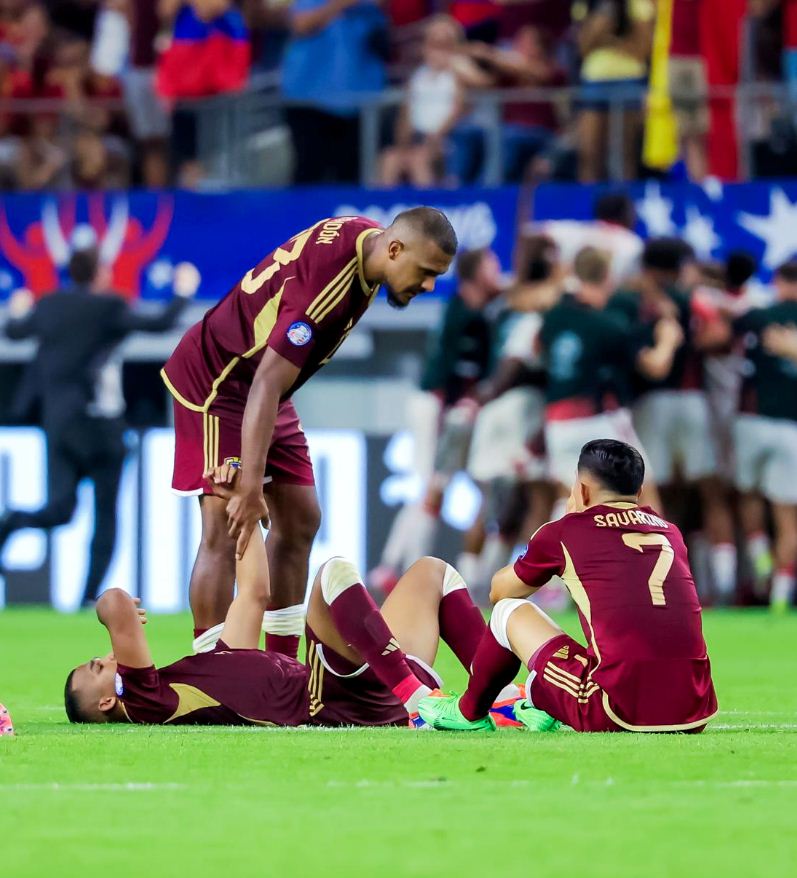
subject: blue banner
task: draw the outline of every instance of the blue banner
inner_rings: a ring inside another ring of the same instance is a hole
[[[635,203],[638,216],[638,232],[644,237],[678,235],[689,242],[700,259],[721,259],[731,250],[746,250],[759,261],[759,280],[768,281],[774,269],[797,254],[797,181],[780,181],[727,184],[714,180],[703,185],[644,183],[627,187]],[[545,184],[536,191],[533,209],[533,220],[559,219],[592,220],[595,197],[607,187],[557,184]]]
[[[129,298],[161,299],[170,296],[174,267],[185,261],[196,266],[202,278],[198,297],[216,301],[252,266],[295,233],[327,216],[361,214],[387,224],[401,210],[420,204],[436,206],[448,213],[463,248],[494,246],[505,270],[510,268],[516,218],[517,188],[438,190],[369,190],[350,188],[245,191],[220,194],[177,192],[149,192],[7,195],[0,200],[0,300],[22,285],[38,296],[52,291],[64,282],[71,242],[76,234],[96,236],[107,287]],[[451,274],[438,285],[441,295],[451,290]]]

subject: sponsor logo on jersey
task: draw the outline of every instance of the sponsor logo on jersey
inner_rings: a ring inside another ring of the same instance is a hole
[[[300,347],[308,343],[312,337],[312,328],[306,323],[300,321],[292,323],[287,332],[287,339],[294,345]]]

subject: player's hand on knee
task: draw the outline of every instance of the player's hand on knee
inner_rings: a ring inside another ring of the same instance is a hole
[[[235,462],[231,462],[209,469],[204,473],[203,478],[211,489],[214,495],[228,500],[232,497],[240,475],[240,464]]]

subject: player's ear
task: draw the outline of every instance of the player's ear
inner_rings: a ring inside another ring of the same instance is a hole
[[[401,241],[393,238],[390,242],[388,246],[388,254],[391,259],[395,259],[404,251],[405,247],[404,243]]]
[[[589,485],[585,483],[580,481],[579,486],[581,501],[584,509],[588,508],[590,504],[590,498],[591,494],[590,490]]]
[[[118,700],[116,696],[109,695],[101,697],[98,703],[98,707],[100,711],[107,714],[116,706]]]

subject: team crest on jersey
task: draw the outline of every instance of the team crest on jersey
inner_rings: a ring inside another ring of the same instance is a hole
[[[303,346],[311,340],[312,336],[312,328],[306,323],[300,321],[292,323],[287,332],[287,338],[294,346]]]

